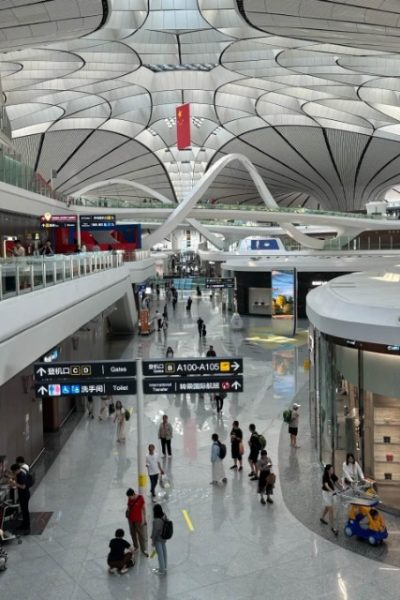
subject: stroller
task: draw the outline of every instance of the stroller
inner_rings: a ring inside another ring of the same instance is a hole
[[[356,484],[346,489],[338,495],[348,504],[348,519],[344,528],[344,532],[347,537],[357,536],[359,538],[368,540],[370,545],[379,545],[388,537],[388,533],[383,516],[376,508],[380,500],[378,495],[370,484]]]

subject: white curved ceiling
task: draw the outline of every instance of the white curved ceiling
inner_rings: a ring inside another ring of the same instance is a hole
[[[357,210],[367,201],[380,197],[400,181],[400,56],[398,52],[400,31],[400,4],[398,0],[230,0],[160,0],[153,2],[138,0],[92,0],[10,1],[0,13],[0,48],[8,51],[0,55],[0,78],[16,145],[24,160],[50,180],[51,169],[58,170],[57,189],[68,194],[94,182],[111,178],[135,180],[174,201],[180,201],[215,160],[228,153],[242,153],[250,158],[281,205]],[[232,203],[261,202],[246,172],[236,164],[218,178],[208,193],[210,198]],[[175,106],[183,102],[191,103],[192,125],[192,148],[181,152],[176,149]],[[98,191],[98,195],[136,196],[138,191],[119,186]],[[13,27],[20,32],[13,38],[11,32]]]

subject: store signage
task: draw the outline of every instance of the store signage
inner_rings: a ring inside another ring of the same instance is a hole
[[[275,239],[253,239],[251,240],[250,249],[253,250],[279,250],[279,246],[277,240]]]
[[[65,227],[75,227],[77,223],[77,215],[53,215],[49,213],[45,213],[44,215],[40,217],[41,224],[41,228],[48,229],[60,228]]]
[[[161,360],[147,360],[143,361],[143,375],[145,376],[182,375],[180,376],[191,375],[214,375],[221,374],[225,375],[243,373],[243,358],[205,358]]]
[[[209,289],[233,289],[235,286],[235,279],[233,278],[206,278],[206,288]]]
[[[81,229],[99,230],[106,229],[115,228],[116,224],[116,219],[115,215],[80,215],[80,225]]]
[[[243,391],[243,375],[223,377],[222,376],[190,377],[168,377],[164,378],[156,377],[148,378],[144,379],[143,387],[144,393],[152,395],[161,394],[193,393],[216,392],[234,393]]]
[[[70,382],[72,381],[45,382],[35,383],[35,392],[37,397],[48,397],[71,396],[91,395],[95,396],[104,395],[132,395],[136,394],[136,379],[133,378],[125,380],[101,380],[93,379]]]
[[[75,379],[82,378],[86,379],[95,378],[123,378],[136,376],[136,361],[97,361],[93,362],[75,362],[57,363],[49,365],[47,362],[34,364],[34,374],[36,380],[41,381],[64,379]]]

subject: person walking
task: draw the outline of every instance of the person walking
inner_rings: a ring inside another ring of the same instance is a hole
[[[123,529],[117,529],[115,532],[115,536],[109,543],[110,552],[109,553],[107,559],[110,574],[117,572],[120,574],[124,574],[128,572],[128,568],[134,566],[133,555],[133,549],[130,545],[124,538],[125,533]]]
[[[163,475],[164,473],[159,461],[157,453],[155,451],[155,447],[153,443],[148,446],[148,454],[146,457],[146,465],[148,472],[150,483],[151,488],[150,490],[153,501],[156,497],[156,492],[155,492],[158,481],[159,475]]]
[[[125,414],[125,410],[120,400],[118,400],[115,406],[115,410],[114,423],[117,422],[117,442],[124,443],[126,438],[125,427],[125,421],[126,423]]]
[[[335,515],[336,489],[343,489],[338,478],[335,474],[333,465],[327,464],[325,467],[322,478],[322,494],[324,506],[324,510],[320,519],[320,522],[325,525],[331,524],[331,530],[336,537],[338,534],[338,530],[335,526]],[[328,521],[325,519],[328,515]]]
[[[271,475],[272,461],[267,455],[267,451],[262,449],[258,463],[259,480],[258,483],[258,492],[260,495],[260,501],[264,506],[268,502],[269,504],[273,504],[273,500],[271,498],[273,491],[273,487]],[[264,496],[265,492],[267,496],[267,501],[265,501]]]
[[[227,396],[227,394],[226,393],[222,391],[219,391],[215,394],[214,399],[215,399],[217,412],[218,414],[222,412],[224,400]]]
[[[106,396],[101,396],[100,401],[101,399],[101,405],[99,413],[99,419],[100,421],[104,419],[109,415],[109,411],[108,409],[109,405],[112,401],[112,396]]]
[[[250,451],[248,459],[251,470],[249,476],[253,480],[258,480],[258,469],[257,465],[259,453],[261,450],[259,435],[256,431],[256,426],[253,424],[249,424],[249,430],[251,435],[248,444],[249,442]]]
[[[29,474],[18,464],[14,463],[10,468],[12,475],[10,479],[10,488],[18,490],[18,498],[22,515],[22,522],[18,529],[25,534],[30,534],[30,518],[29,507],[30,493],[28,481]]]
[[[157,323],[157,330],[160,331],[161,331],[163,321],[161,313],[157,310],[156,310],[154,318]]]
[[[151,537],[153,547],[154,547],[157,554],[159,567],[158,569],[154,569],[153,572],[163,575],[167,573],[167,555],[166,540],[162,536],[164,526],[164,522],[165,515],[160,504],[156,504],[153,509],[153,521]]]
[[[231,447],[231,455],[234,463],[229,469],[237,469],[241,472],[243,468],[242,463],[242,457],[244,449],[243,446],[243,433],[239,426],[239,423],[236,419],[233,423],[231,433],[230,431]],[[237,467],[239,462],[239,468]]]
[[[212,479],[211,484],[226,483],[227,481],[223,464],[223,458],[221,450],[222,443],[219,440],[218,434],[214,433],[211,438],[212,440],[211,453],[212,475]]]
[[[88,418],[94,419],[94,404],[93,397],[92,395],[88,395],[87,398],[87,404]]]
[[[298,448],[297,441],[298,430],[299,418],[299,409],[301,405],[294,403],[292,408],[291,415],[291,420],[290,418],[288,429],[290,437],[290,443],[291,447]]]
[[[165,458],[167,452],[168,452],[168,456],[172,456],[171,449],[171,442],[173,435],[173,430],[172,426],[168,421],[168,415],[163,415],[161,423],[159,427],[158,436],[161,442],[162,453]]]
[[[167,304],[165,304],[164,307],[162,315],[165,322],[166,319],[168,322],[168,313]]]
[[[147,557],[149,556],[148,551],[146,510],[145,503],[143,496],[135,493],[133,489],[129,488],[126,493],[128,498],[126,514],[134,547],[136,552],[140,548],[143,554]]]
[[[210,357],[216,357],[216,353],[214,349],[213,345],[210,345],[208,351],[206,353],[206,357],[212,358]]]
[[[204,321],[203,320],[200,316],[197,320],[198,333],[201,338],[202,335],[202,329]]]
[[[176,307],[178,299],[177,294],[175,295],[173,295],[172,303],[173,309],[174,311],[176,308]]]
[[[174,352],[171,346],[169,346],[166,351],[166,358],[173,358],[174,356]]]
[[[186,306],[186,310],[189,311],[191,310],[192,300],[191,296],[189,296],[187,302]]]
[[[204,340],[207,334],[206,326],[204,322],[203,323],[202,325],[201,336],[204,338]]]

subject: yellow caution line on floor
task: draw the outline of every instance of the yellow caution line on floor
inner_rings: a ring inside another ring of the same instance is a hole
[[[183,516],[188,527],[190,531],[194,531],[194,527],[189,515],[187,511],[183,509],[182,512]]]

